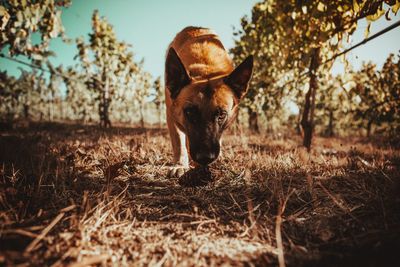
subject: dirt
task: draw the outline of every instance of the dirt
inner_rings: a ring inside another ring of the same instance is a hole
[[[301,138],[290,132],[274,136],[266,134],[255,135],[236,130],[225,134],[222,156],[207,169],[192,169],[180,179],[170,179],[168,175],[172,155],[166,129],[116,128],[104,130],[97,127],[68,124],[33,124],[28,127],[0,130],[0,265],[13,266],[19,264],[46,266],[60,266],[78,263],[82,265],[98,264],[111,265],[218,266],[223,264],[236,266],[265,265],[276,266],[283,261],[288,266],[400,266],[397,254],[400,248],[400,150],[389,140],[382,138],[316,138],[310,154],[300,146]],[[278,231],[282,240],[282,248],[277,245]]]

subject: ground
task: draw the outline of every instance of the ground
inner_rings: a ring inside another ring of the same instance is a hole
[[[54,123],[25,125],[12,129],[2,126],[0,132],[0,265],[43,265],[61,266],[69,264],[73,266],[97,265],[174,266],[245,265],[328,266],[400,266],[400,259],[397,254],[400,249],[400,152],[399,143],[392,139],[336,138],[316,138],[310,155],[300,145],[300,137],[290,133],[253,135],[237,129],[225,134],[221,158],[210,166],[211,180],[196,184],[198,177],[187,175],[185,179],[195,179],[192,183],[168,176],[172,154],[166,129],[118,128],[103,130],[96,127]]]

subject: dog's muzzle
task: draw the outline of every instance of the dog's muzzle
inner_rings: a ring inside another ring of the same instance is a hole
[[[217,159],[218,156],[219,155],[213,152],[198,152],[200,153],[196,153],[193,160],[202,165],[207,165],[211,163]]]
[[[219,142],[215,142],[215,144],[209,145],[204,144],[197,147],[193,149],[190,149],[192,159],[196,162],[204,166],[209,164],[216,160],[219,156],[220,148]]]

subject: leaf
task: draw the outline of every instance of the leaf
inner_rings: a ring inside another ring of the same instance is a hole
[[[6,9],[2,6],[0,6],[0,18],[1,16],[0,23],[0,30],[4,30],[10,18],[10,16]]]
[[[366,19],[369,21],[375,21],[381,17],[381,16],[385,14],[385,10],[383,9],[378,9],[376,13],[372,15],[367,16]]]
[[[326,5],[325,5],[321,2],[319,2],[317,8],[318,11],[322,12],[326,11]]]
[[[38,61],[43,60],[43,56],[39,54],[32,54],[32,58],[35,60],[40,60]]]
[[[9,13],[7,11],[5,8],[5,7],[0,5],[0,16],[4,16]]]
[[[358,0],[353,0],[353,9],[355,13],[359,13],[362,7],[360,7],[360,6],[357,1]]]
[[[397,1],[395,5],[392,6],[392,11],[396,16],[397,14],[397,13],[400,8],[400,1]]]
[[[364,38],[368,38],[370,32],[371,22],[372,21],[368,21],[368,24],[365,30],[364,34]]]

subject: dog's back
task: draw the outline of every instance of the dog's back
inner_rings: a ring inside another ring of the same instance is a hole
[[[177,34],[170,46],[174,48],[181,60],[190,77],[195,81],[210,79],[211,77],[226,75],[232,72],[233,68],[233,63],[227,52],[216,34],[211,30],[206,28],[192,27],[187,27]]]

